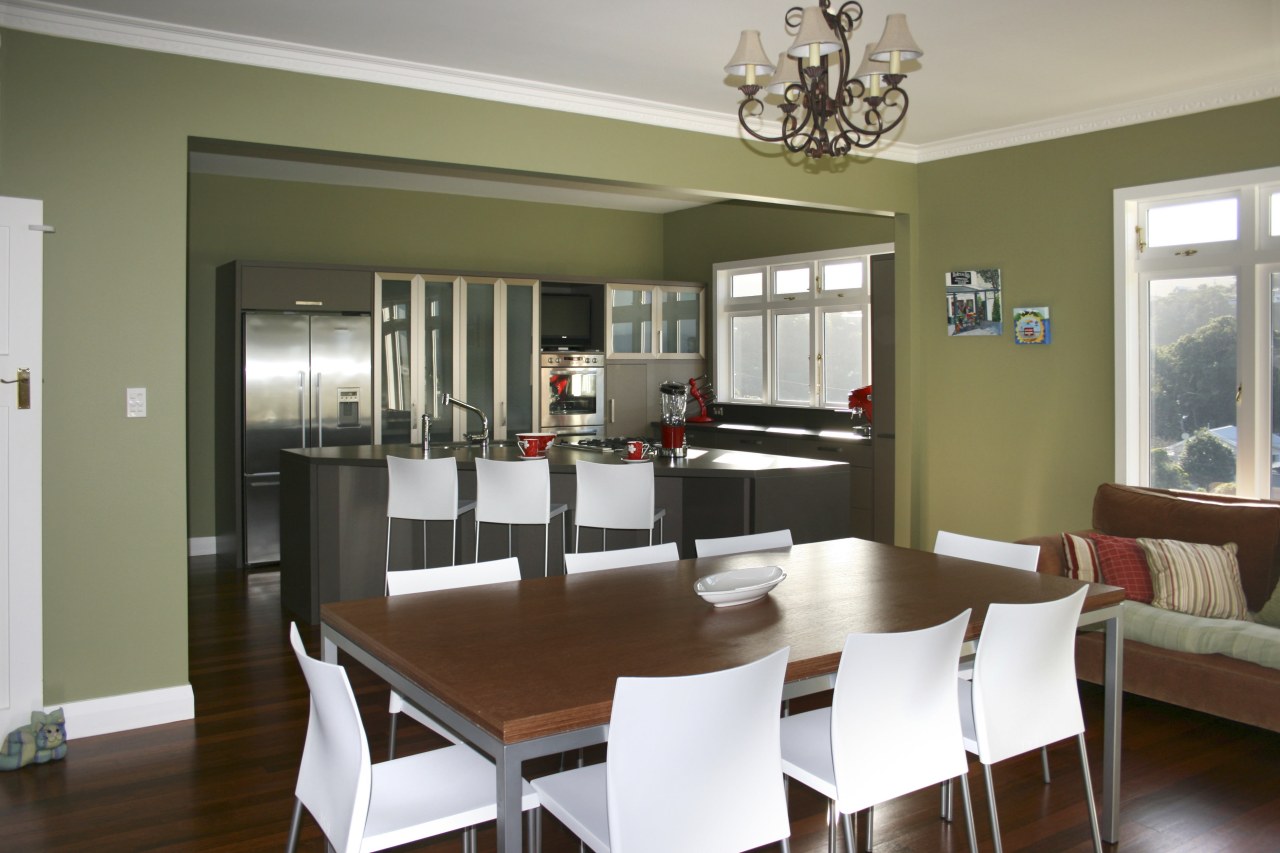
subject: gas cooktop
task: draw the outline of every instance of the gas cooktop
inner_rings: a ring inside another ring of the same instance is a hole
[[[650,440],[641,438],[616,437],[614,438],[586,438],[562,442],[557,442],[560,446],[573,449],[598,452],[624,452],[628,441],[636,440],[648,442]]]

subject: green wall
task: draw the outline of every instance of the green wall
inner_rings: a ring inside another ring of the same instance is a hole
[[[1114,480],[1114,378],[1113,189],[1276,166],[1280,163],[1280,99],[1201,114],[920,165],[919,276],[914,284],[914,334],[920,346],[916,383],[918,413],[913,461],[919,472],[913,510],[914,543],[928,545],[939,527],[980,536],[1013,538],[1089,526],[1093,493],[1100,482]],[[943,280],[950,269],[1001,268],[1005,315],[1014,307],[1046,305],[1051,309],[1052,343],[1046,346],[1015,346],[1009,321],[1001,338],[946,337]]]
[[[58,229],[45,243],[44,580],[45,702],[51,704],[187,684],[186,512],[188,144],[194,138],[359,154],[696,192],[715,196],[878,212],[915,211],[914,167],[888,161],[798,169],[764,144],[443,95],[80,42],[5,29],[0,38],[0,194],[44,199],[46,220]],[[124,388],[148,388],[148,418],[124,419]]]
[[[712,264],[724,262],[894,242],[894,220],[890,217],[728,201],[720,204],[675,212],[664,216],[665,278],[709,282]]]
[[[45,240],[44,605],[46,704],[186,684],[187,140],[197,137],[634,184],[748,200],[878,213],[894,213],[898,262],[898,516],[922,545],[939,525],[979,534],[1013,536],[1076,525],[1086,518],[1092,487],[1111,476],[1110,192],[1113,187],[1276,165],[1280,101],[916,166],[888,161],[795,166],[763,144],[450,96],[146,52],[4,30],[0,39],[0,194],[40,198],[57,233]],[[942,273],[982,263],[1005,270],[1009,306],[1026,302],[1052,306],[1056,341],[1048,347],[1015,350],[1010,340],[948,340],[941,325]],[[124,388],[148,387],[149,417],[124,419]]]

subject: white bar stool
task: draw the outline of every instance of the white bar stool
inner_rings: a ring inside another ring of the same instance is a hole
[[[508,525],[508,556],[512,555],[511,526],[518,524],[536,524],[544,526],[544,576],[549,573],[549,526],[551,517],[560,516],[562,524],[562,551],[566,540],[565,514],[568,508],[567,504],[550,502],[549,462],[544,458],[513,461],[503,461],[475,458],[477,489],[475,516],[476,538],[476,560],[479,561],[479,531],[481,522]]]
[[[598,528],[602,529],[602,550],[605,550],[607,530],[648,530],[649,544],[653,545],[653,525],[659,524],[659,543],[664,537],[665,508],[655,508],[653,464],[620,465],[579,461],[575,464],[576,478],[575,521],[575,552],[579,551],[580,531],[582,527]]]
[[[475,501],[458,499],[458,478],[456,461],[453,457],[415,459],[387,456],[388,482],[386,560],[384,571],[390,571],[391,531],[392,519],[402,519],[422,522],[424,565],[426,559],[427,521],[450,521],[452,525],[451,555],[450,564],[457,564],[457,518],[475,508]]]

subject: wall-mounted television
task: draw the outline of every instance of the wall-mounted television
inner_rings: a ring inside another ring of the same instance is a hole
[[[604,319],[597,316],[598,295],[590,291],[551,289],[543,286],[540,303],[540,345],[543,350],[589,350],[601,348],[596,333],[597,320]]]

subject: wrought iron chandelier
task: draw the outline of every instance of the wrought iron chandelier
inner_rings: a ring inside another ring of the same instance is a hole
[[[831,0],[819,0],[819,6],[793,7],[785,14],[786,29],[796,33],[794,43],[779,55],[776,65],[770,62],[757,30],[743,30],[737,50],[725,68],[727,75],[745,77],[745,83],[738,87],[745,97],[738,108],[739,123],[753,138],[783,144],[787,149],[813,158],[836,157],[875,146],[883,135],[897,128],[905,117],[909,103],[900,64],[924,55],[909,33],[904,14],[889,14],[881,40],[866,46],[861,63],[853,73],[849,39],[862,20],[863,10],[858,0],[849,0],[833,10]],[[764,96],[776,96],[781,114],[781,133],[774,137],[752,127],[764,116]]]

